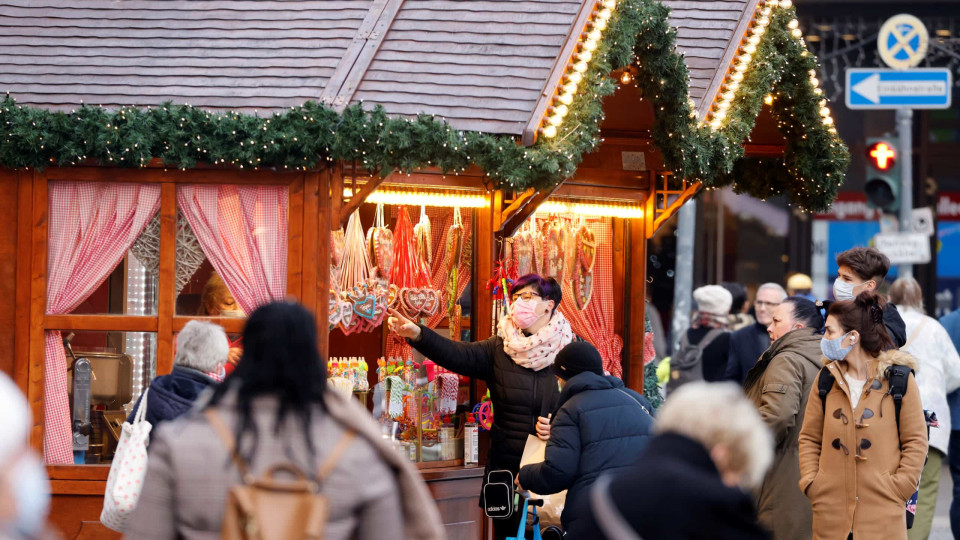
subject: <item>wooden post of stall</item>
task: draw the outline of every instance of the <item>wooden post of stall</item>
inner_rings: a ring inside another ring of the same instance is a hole
[[[626,341],[627,343],[628,387],[642,394],[644,383],[644,357],[646,266],[646,250],[645,219],[630,219],[629,224],[629,284],[628,291],[629,307],[628,316],[625,320]]]

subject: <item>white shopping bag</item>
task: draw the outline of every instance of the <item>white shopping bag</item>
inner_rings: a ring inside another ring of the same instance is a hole
[[[545,502],[539,511],[540,523],[540,530],[552,525],[561,528],[561,515],[564,507],[567,490],[558,493],[549,495],[539,495],[531,492],[531,498],[541,499]],[[528,435],[520,463],[520,467],[530,464],[541,463],[545,460],[546,441],[542,440],[535,435]]]
[[[100,518],[102,525],[118,532],[123,532],[130,517],[137,504],[142,488],[147,466],[147,447],[152,425],[144,419],[147,406],[147,389],[142,395],[139,408],[133,423],[123,422],[121,435],[108,476],[104,499],[104,505]]]

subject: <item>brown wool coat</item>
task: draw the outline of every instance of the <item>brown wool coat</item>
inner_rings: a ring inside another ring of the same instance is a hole
[[[811,501],[813,509],[813,530],[815,539],[844,540],[851,531],[855,539],[881,538],[885,540],[906,539],[905,502],[916,490],[927,450],[927,436],[919,389],[914,377],[910,375],[901,410],[899,440],[894,404],[885,375],[886,368],[895,363],[916,369],[916,360],[909,354],[894,350],[882,353],[878,359],[870,361],[867,372],[872,376],[867,381],[856,410],[852,410],[847,385],[843,377],[848,367],[846,362],[829,362],[825,367],[835,376],[835,384],[827,396],[825,412],[815,383],[812,387],[799,440],[801,480],[798,485]],[[869,448],[858,450],[865,459],[857,458],[858,443],[869,440]],[[867,408],[873,413],[871,418],[863,418]],[[835,439],[844,447],[833,448]]]
[[[747,375],[744,391],[755,405],[772,433],[776,442],[774,462],[757,495],[758,516],[761,523],[774,534],[774,540],[809,540],[812,536],[812,509],[809,501],[797,487],[800,477],[798,439],[811,386],[815,385],[817,375],[822,366],[820,344],[821,336],[812,329],[804,328],[787,333],[773,343]]]

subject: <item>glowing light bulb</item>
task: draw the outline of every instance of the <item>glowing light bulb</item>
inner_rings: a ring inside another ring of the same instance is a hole
[[[602,31],[603,30],[607,28],[608,22],[607,20],[601,19],[597,19],[594,23],[594,27]]]
[[[606,8],[603,8],[598,14],[598,19],[601,20],[607,20],[611,17],[612,13],[610,9]]]
[[[631,82],[632,80],[632,76],[629,71],[624,71],[621,76],[619,81],[623,84],[627,84]]]
[[[601,39],[602,35],[601,31],[599,29],[595,28],[589,32],[587,36],[587,38],[595,41],[599,41]]]
[[[794,29],[798,28],[799,24],[797,20],[796,19],[792,19],[788,24],[788,26],[790,29]]]
[[[565,105],[569,105],[572,103],[573,97],[571,93],[564,93],[558,97],[558,101]]]
[[[823,117],[828,117],[830,114],[830,110],[826,107],[822,107],[820,110],[820,115]]]
[[[560,117],[564,117],[568,114],[569,110],[567,106],[565,105],[560,105],[556,107],[555,107],[553,111],[554,114],[560,116]]]
[[[770,105],[773,103],[774,99],[773,95],[769,94],[765,96],[764,100],[765,104]]]
[[[569,94],[575,94],[577,90],[577,84],[572,81],[562,86],[562,90],[563,92]]]
[[[572,72],[568,74],[567,73],[567,77],[568,81],[574,83],[575,85],[580,83],[582,79],[582,74],[578,72]]]
[[[549,125],[541,129],[542,135],[547,138],[554,138],[557,134],[557,127]]]
[[[580,61],[585,62],[589,62],[592,58],[592,53],[589,51],[585,50],[578,53],[577,54]]]
[[[792,6],[792,1],[790,0],[781,0],[779,3],[780,7],[788,9]]]
[[[557,115],[553,115],[548,118],[548,123],[554,126],[558,126],[562,124],[563,119],[561,116]]]
[[[597,41],[588,39],[582,42],[583,48],[586,51],[593,51],[595,50],[597,46]]]
[[[802,31],[799,29],[795,29],[791,32],[794,37],[799,39],[800,38],[802,37]]]

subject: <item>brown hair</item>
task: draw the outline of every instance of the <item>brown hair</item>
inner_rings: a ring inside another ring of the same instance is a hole
[[[857,295],[854,300],[834,302],[829,308],[828,315],[836,318],[844,332],[858,331],[860,335],[860,345],[862,349],[873,357],[877,357],[881,352],[897,348],[896,347],[883,321],[883,314],[886,303],[881,296],[872,291],[865,291]]]
[[[918,282],[913,278],[899,278],[892,285],[889,292],[890,302],[897,305],[901,305],[914,308],[919,311],[924,311],[922,290]]]
[[[872,279],[877,281],[877,286],[879,286],[881,281],[886,277],[890,267],[890,261],[885,255],[875,248],[857,247],[841,253],[836,257],[836,263],[840,266],[847,266],[862,279],[866,281]]]

